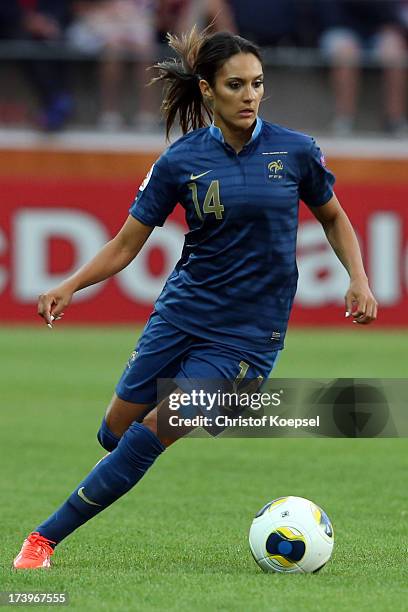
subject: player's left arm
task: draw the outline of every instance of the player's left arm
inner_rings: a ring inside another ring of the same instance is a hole
[[[328,240],[332,248],[350,276],[350,285],[345,296],[346,316],[352,315],[355,323],[368,324],[377,319],[377,311],[378,305],[370,289],[363,263],[359,245],[356,235],[349,219],[335,195],[327,203],[318,207],[309,207],[316,218],[322,225]]]

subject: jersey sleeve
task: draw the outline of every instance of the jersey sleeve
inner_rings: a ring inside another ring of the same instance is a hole
[[[308,206],[317,207],[325,204],[330,200],[333,195],[333,187],[335,180],[335,176],[326,168],[324,157],[316,142],[312,139],[311,145],[304,157],[302,167],[302,174],[299,189],[299,196]]]
[[[162,226],[169,215],[173,210],[178,201],[178,190],[175,181],[175,173],[171,169],[166,151],[153,165],[140,186],[139,190],[133,203],[129,210],[131,215],[142,223],[149,226]]]

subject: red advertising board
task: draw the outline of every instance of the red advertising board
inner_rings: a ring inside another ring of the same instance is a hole
[[[66,178],[62,180],[0,178],[0,322],[35,322],[37,294],[53,286],[92,256],[119,228],[126,217],[128,208],[143,177],[132,180],[94,180]],[[408,184],[390,184],[342,183],[337,192],[359,236],[372,288],[380,304],[379,325],[408,325]],[[163,228],[156,228],[142,252],[129,268],[113,279],[77,294],[66,316],[66,322],[108,323],[143,322],[151,310],[153,302],[178,258],[183,242],[184,230],[182,210],[180,206]],[[347,276],[329,246],[322,230],[305,206],[301,205],[298,245],[299,286],[291,323],[306,325],[350,325],[344,318],[343,296],[347,286]]]

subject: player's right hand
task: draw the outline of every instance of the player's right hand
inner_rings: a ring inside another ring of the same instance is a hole
[[[73,292],[63,287],[58,287],[43,294],[40,294],[38,300],[38,313],[45,321],[48,326],[52,327],[53,321],[60,319],[64,314],[63,310],[70,304],[72,298]]]

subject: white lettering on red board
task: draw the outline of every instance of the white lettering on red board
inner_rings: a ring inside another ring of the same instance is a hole
[[[321,225],[312,221],[301,223],[298,234],[298,258],[299,280],[296,302],[309,307],[317,307],[328,303],[339,302],[343,303],[348,284],[348,276],[329,244]]]
[[[8,273],[5,267],[0,267],[0,295],[4,290],[8,281]],[[8,244],[6,236],[0,228],[0,256],[6,253]]]
[[[14,217],[14,282],[13,291],[17,300],[23,303],[36,301],[40,293],[58,285],[73,272],[92,258],[95,254],[109,239],[106,229],[99,219],[85,212],[56,209],[21,209]],[[74,266],[63,274],[49,274],[48,269],[48,244],[51,237],[63,238],[72,243],[77,257]],[[99,291],[100,287],[94,286],[78,294],[78,299],[85,299]]]
[[[401,271],[402,235],[402,226],[401,221],[396,213],[388,212],[382,212],[371,216],[368,221],[367,243],[368,251],[368,260],[370,265],[369,272],[370,281],[377,299],[382,306],[389,306],[395,304],[401,299]]]
[[[98,218],[82,211],[75,211],[56,209],[20,209],[14,218],[14,267],[13,292],[16,300],[22,303],[31,303],[36,301],[40,293],[56,286],[95,255],[109,239],[107,230]],[[185,233],[181,225],[168,221],[165,229],[157,227],[138,257],[124,270],[115,279],[125,295],[134,301],[149,304],[156,299],[168,276],[179,259]],[[53,274],[49,273],[48,244],[51,238],[63,238],[72,244],[75,254],[75,265],[63,274]],[[163,251],[165,266],[162,274],[158,276],[151,275],[147,262],[151,248],[159,248]],[[76,301],[94,297],[102,288],[102,283],[77,293],[75,297]],[[0,282],[4,275],[6,282],[6,271],[0,270]],[[0,250],[2,245],[0,233]]]
[[[19,210],[12,219],[10,237],[0,227],[0,255],[4,256],[12,248],[11,271],[3,264],[0,268],[0,294],[4,292],[7,284],[11,284],[12,293],[16,301],[22,303],[36,303],[38,294],[58,284],[77,268],[87,262],[109,239],[109,231],[97,216],[77,209],[25,208]],[[394,211],[378,211],[367,216],[366,236],[364,248],[371,286],[380,304],[390,306],[397,305],[408,285],[408,248],[403,243],[403,219]],[[299,285],[296,300],[298,305],[312,308],[325,306],[329,304],[343,304],[345,291],[348,285],[348,276],[330,246],[320,224],[312,220],[300,223],[298,237],[298,251]],[[182,225],[170,220],[164,228],[156,228],[136,260],[114,279],[124,295],[137,303],[151,304],[159,294],[167,277],[179,258],[184,236]],[[71,270],[58,274],[49,272],[49,240],[60,236],[71,243],[75,254],[75,261]],[[157,248],[163,251],[164,269],[160,275],[155,275],[150,271],[148,263],[150,249]],[[85,300],[92,298],[104,287],[100,284],[78,293],[78,299]]]
[[[132,263],[117,276],[117,282],[127,297],[139,302],[150,304],[157,298],[164,285],[167,278],[175,266],[180,257],[182,244],[184,239],[184,233],[181,225],[168,220],[165,228],[156,228],[150,237],[147,244]],[[150,273],[148,263],[149,249],[158,248],[163,251],[165,264],[162,274],[154,276]]]

